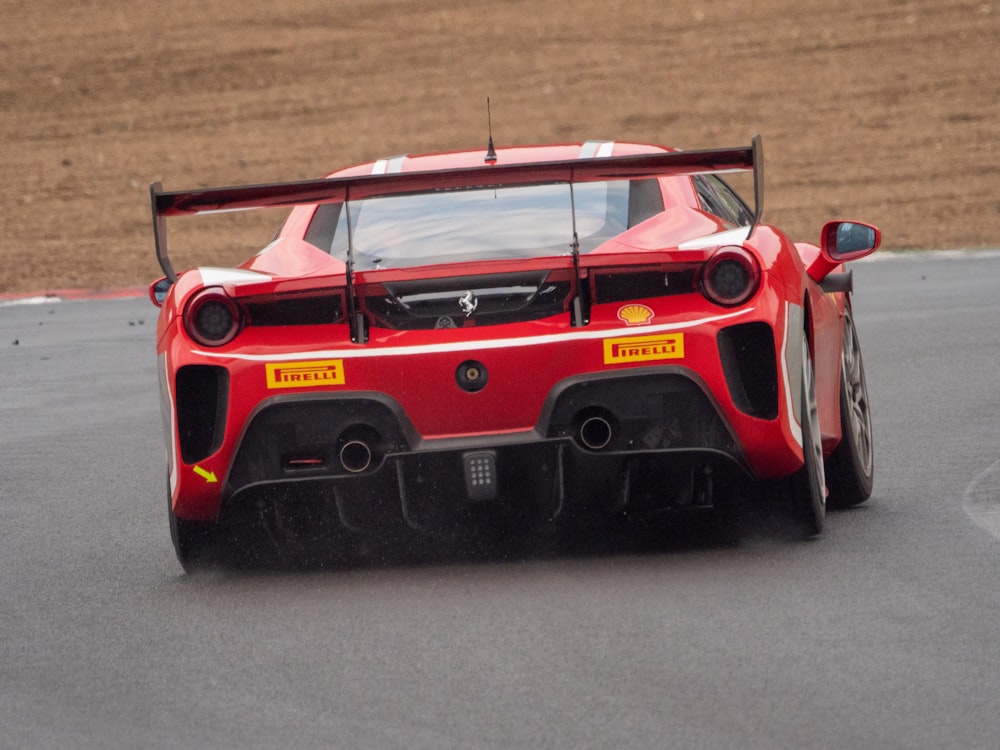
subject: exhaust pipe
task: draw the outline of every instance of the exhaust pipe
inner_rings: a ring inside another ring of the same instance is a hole
[[[373,455],[370,446],[364,442],[359,440],[351,440],[343,445],[340,451],[339,456],[341,464],[345,470],[351,473],[360,473],[368,469],[372,462]]]
[[[576,440],[582,446],[592,451],[598,451],[607,447],[614,438],[616,430],[612,416],[603,410],[585,410],[579,414],[575,422],[577,426],[576,431]]]
[[[340,463],[344,470],[353,474],[361,473],[369,469],[380,460],[381,450],[377,447],[381,441],[380,437],[374,429],[366,425],[357,425],[344,431],[338,441],[340,446],[338,454]]]

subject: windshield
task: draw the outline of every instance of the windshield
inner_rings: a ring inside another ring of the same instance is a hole
[[[615,181],[573,184],[566,183],[524,186],[451,190],[373,198],[341,204],[320,205],[304,239],[346,262],[348,243],[348,216],[355,269],[361,270],[410,267],[430,264],[567,255],[572,253],[574,213],[581,253],[586,253],[625,230],[630,224],[630,193],[643,182]]]

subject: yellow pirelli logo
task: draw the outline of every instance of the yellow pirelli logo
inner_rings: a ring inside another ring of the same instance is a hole
[[[343,360],[321,360],[304,362],[270,363],[266,364],[267,389],[298,388],[345,384]]]
[[[604,339],[604,363],[608,364],[675,359],[684,358],[684,348],[683,333],[669,333],[665,334]]]

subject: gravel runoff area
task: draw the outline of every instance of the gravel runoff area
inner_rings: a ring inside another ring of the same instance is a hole
[[[764,136],[767,171],[766,218],[801,240],[816,240],[820,225],[831,218],[858,218],[880,225],[887,248],[979,248],[1000,240],[1000,2],[899,0],[790,0],[691,2],[644,0],[613,6],[599,0],[417,3],[406,0],[211,3],[189,0],[157,5],[0,0],[0,206],[0,293],[143,287],[160,274],[153,255],[148,186],[157,180],[167,189],[314,178],[337,167],[390,155],[487,145],[486,97],[490,96],[496,144],[612,139],[646,141],[692,148],[746,145],[755,132]],[[171,222],[170,235],[176,265],[232,265],[265,244],[283,216],[270,212]]]

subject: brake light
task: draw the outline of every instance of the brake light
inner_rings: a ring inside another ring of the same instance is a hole
[[[724,306],[733,306],[745,303],[757,290],[760,283],[760,266],[754,255],[744,248],[735,246],[727,246],[720,249],[713,254],[704,267],[701,280],[701,288],[705,297],[716,304]]]
[[[242,315],[236,303],[219,288],[206,288],[199,292],[188,302],[183,318],[186,331],[196,342],[205,346],[220,346],[229,342],[239,333],[243,323]]]

